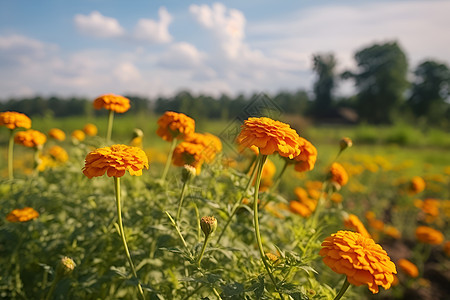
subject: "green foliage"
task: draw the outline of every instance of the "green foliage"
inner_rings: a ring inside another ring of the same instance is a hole
[[[403,51],[396,42],[381,44],[375,44],[359,51],[355,54],[355,58],[358,68],[357,73],[353,73],[347,72],[345,77],[354,79],[358,92],[358,105],[357,109],[361,119],[373,123],[392,123],[399,107],[403,101],[403,94],[408,86],[407,75],[408,66],[406,57]]]

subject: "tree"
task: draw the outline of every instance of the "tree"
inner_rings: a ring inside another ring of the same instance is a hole
[[[332,103],[332,93],[335,86],[336,77],[335,72],[336,60],[333,54],[318,54],[313,56],[313,62],[314,64],[313,69],[317,74],[317,79],[314,84],[314,88],[315,100],[313,107],[313,112],[315,116],[319,117],[327,115],[331,109]]]
[[[381,44],[375,44],[356,53],[355,58],[359,69],[357,73],[353,73],[348,71],[343,74],[343,78],[353,78],[358,91],[357,100],[357,109],[360,119],[365,120],[371,123],[392,123],[400,106],[404,100],[404,95],[405,91],[408,86],[407,75],[408,66],[406,56],[402,50],[396,42]]]
[[[413,82],[411,95],[408,101],[408,103],[417,117],[423,117],[436,124],[445,118],[445,114],[448,109],[449,104],[446,101],[450,94],[450,70],[446,64],[428,60],[421,63],[414,71],[415,78]]]

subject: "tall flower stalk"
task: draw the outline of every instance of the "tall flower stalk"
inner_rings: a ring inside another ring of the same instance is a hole
[[[31,128],[31,119],[24,114],[12,111],[8,111],[0,113],[0,126],[5,126],[10,130],[9,134],[8,147],[8,177],[11,181],[14,178],[13,173],[13,152],[14,134],[14,130],[19,127],[28,129]]]
[[[121,202],[120,179],[127,171],[134,176],[141,176],[143,168],[148,168],[148,159],[144,151],[139,148],[120,144],[109,147],[99,148],[89,153],[86,157],[85,162],[85,166],[83,169],[83,173],[89,178],[97,177],[106,174],[110,177],[114,177],[115,194],[116,198],[117,213],[119,232],[128,262],[132,271],[133,276],[138,280],[137,290],[142,299],[145,299],[142,287],[137,276],[137,273],[129,251],[123,227]]]
[[[273,275],[265,254],[263,247],[262,242],[259,225],[258,206],[259,193],[259,189],[261,181],[261,177],[264,164],[267,158],[267,155],[263,155],[259,154],[257,161],[256,168],[257,168],[255,188],[253,204],[254,224],[255,234],[257,242],[259,252],[265,268],[271,280],[274,285],[277,292],[279,293],[280,299],[284,299],[282,295],[277,286],[277,283]]]
[[[173,139],[171,143],[170,149],[169,151],[165,165],[161,179],[163,181],[164,181],[168,173],[172,160],[174,150],[177,144],[177,139]]]
[[[13,155],[14,137],[14,129],[10,129],[8,144],[8,177],[10,180],[14,179],[13,172]]]
[[[110,144],[111,140],[112,131],[114,116],[114,111],[112,110],[110,110],[108,116],[107,130],[106,139],[106,143],[109,144]]]
[[[138,279],[136,270],[131,257],[128,247],[127,243],[123,226],[122,218],[121,205],[121,198],[120,181],[120,177],[114,177],[115,190],[116,200],[117,212],[119,231],[126,256],[134,277]],[[142,299],[146,299],[145,298],[141,284],[138,282],[137,288],[140,295]]]
[[[111,140],[113,123],[114,116],[114,112],[119,113],[123,113],[129,110],[130,106],[130,100],[127,98],[119,95],[111,94],[105,94],[95,99],[93,103],[94,108],[98,110],[104,108],[109,110],[107,129],[106,140],[106,144],[110,144]]]

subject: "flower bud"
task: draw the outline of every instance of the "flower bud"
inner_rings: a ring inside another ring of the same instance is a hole
[[[56,275],[59,276],[64,277],[70,275],[74,269],[76,265],[74,261],[71,258],[67,257],[63,257],[59,262],[56,269]]]
[[[182,178],[183,182],[184,182],[189,179],[196,176],[197,174],[197,169],[191,165],[185,164],[183,167],[182,174]]]
[[[206,237],[207,237],[215,231],[217,227],[217,220],[215,217],[211,216],[205,216],[203,217],[202,217],[200,222],[201,228]]]
[[[348,148],[352,147],[352,140],[350,138],[346,137],[345,137],[340,140],[340,147],[341,151],[346,150],[344,149]]]

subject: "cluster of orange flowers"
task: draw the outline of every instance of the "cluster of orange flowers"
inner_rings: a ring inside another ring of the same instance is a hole
[[[443,234],[439,231],[430,227],[426,226],[418,226],[415,233],[416,235],[417,240],[421,242],[426,244],[437,245],[441,244],[444,240],[444,238]]]
[[[30,207],[24,207],[26,208],[19,209],[15,209],[8,214],[6,218],[9,222],[25,222],[39,217],[39,213],[37,211]]]
[[[53,128],[49,130],[48,135],[49,137],[54,139],[58,141],[64,141],[66,137],[66,136],[65,132],[60,129],[56,128]]]
[[[98,110],[104,108],[108,110],[113,111],[117,113],[123,113],[129,110],[130,106],[130,100],[127,98],[119,95],[111,94],[105,94],[95,99],[93,103],[94,108]]]
[[[294,201],[290,201],[289,206],[290,210],[294,213],[298,214],[303,217],[309,217],[315,210],[317,206],[318,200],[318,194],[314,195],[315,192],[310,191],[317,191],[313,189],[309,189],[309,193],[304,189],[300,187],[296,187],[294,191],[297,198],[298,199]]]
[[[213,161],[217,154],[222,151],[222,144],[219,138],[209,133],[199,133],[195,132],[195,120],[189,117],[184,114],[171,111],[167,111],[157,120],[158,128],[156,132],[162,139],[167,141],[182,140],[182,142],[176,146],[173,153],[172,162],[174,165],[179,166],[189,165],[196,168],[197,175],[199,173],[202,165],[205,162],[209,163]]]
[[[309,171],[314,168],[317,158],[317,149],[307,140],[299,136],[295,130],[291,128],[288,124],[265,117],[247,119],[241,127],[241,131],[236,140],[241,149],[249,148],[256,154],[269,155],[277,153],[282,157],[288,159],[288,163],[295,163],[295,171],[302,172]]]
[[[41,146],[45,143],[47,139],[46,135],[39,131],[31,129],[27,129],[29,130],[17,132],[15,136],[14,137],[14,142],[21,145],[28,147],[33,148]]]
[[[12,130],[16,128],[23,128],[27,129],[31,128],[31,120],[29,117],[24,114],[12,111],[6,111],[8,112],[4,112],[0,113],[0,126],[4,126]]]

